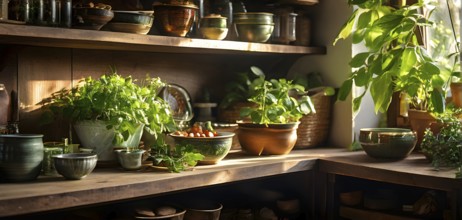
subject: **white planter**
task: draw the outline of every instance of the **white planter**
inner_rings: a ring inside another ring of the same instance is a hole
[[[81,143],[83,148],[88,148],[93,149],[94,152],[97,153],[99,162],[114,162],[117,160],[116,155],[114,152],[114,147],[134,147],[138,146],[143,132],[144,125],[140,125],[138,126],[134,135],[130,136],[128,140],[120,144],[114,145],[113,141],[115,134],[113,130],[106,129],[106,124],[102,121],[80,121],[74,124],[74,128]]]

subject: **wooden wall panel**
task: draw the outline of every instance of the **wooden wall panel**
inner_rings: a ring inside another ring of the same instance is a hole
[[[50,139],[59,140],[65,136],[67,128],[63,128],[61,124],[58,123],[54,126],[43,127],[39,125],[41,112],[38,103],[44,98],[49,96],[54,92],[64,88],[70,88],[72,76],[71,67],[71,49],[50,48],[36,47],[28,47],[19,51],[18,60],[18,82],[20,106],[20,129],[21,133],[40,133],[46,135],[45,140]]]

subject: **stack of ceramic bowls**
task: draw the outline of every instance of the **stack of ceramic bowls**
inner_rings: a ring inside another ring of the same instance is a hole
[[[271,37],[274,27],[273,14],[264,12],[244,12],[240,13],[234,13],[234,23],[239,40],[249,42],[256,42],[263,43],[267,41]]]
[[[219,15],[212,14],[202,18],[200,21],[199,30],[203,38],[217,40],[222,40],[226,37],[228,33],[227,22],[227,18]]]

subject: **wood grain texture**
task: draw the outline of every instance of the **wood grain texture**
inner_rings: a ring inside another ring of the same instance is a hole
[[[300,150],[289,155],[258,157],[246,155],[240,152],[235,152],[217,165],[199,166],[193,171],[178,173],[168,173],[156,171],[124,171],[117,167],[113,168],[97,169],[83,180],[75,181],[68,181],[60,177],[41,177],[36,181],[24,183],[4,183],[0,192],[0,217],[67,208],[121,200],[138,198],[166,193],[172,193],[184,190],[188,190],[220,184],[285,174],[285,173],[302,172],[312,170],[316,162],[317,156]]]
[[[260,53],[265,54],[297,54],[301,55],[316,54],[325,54],[327,50],[323,47],[309,47],[280,45],[260,43],[253,43],[233,41],[225,41],[163,36],[134,34],[114,32],[59,28],[45,27],[22,25],[0,24],[0,43],[9,44],[17,44],[39,46],[93,49],[158,52],[173,53],[216,54],[246,54],[251,53],[256,54]]]

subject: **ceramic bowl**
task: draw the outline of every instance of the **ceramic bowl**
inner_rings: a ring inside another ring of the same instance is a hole
[[[202,18],[201,19],[199,25],[200,28],[206,27],[209,28],[227,28],[227,18],[219,15],[210,15]]]
[[[191,30],[195,20],[196,12],[198,10],[197,6],[193,5],[185,5],[163,4],[157,4],[153,5],[154,11],[156,15],[155,26],[163,35],[171,36],[184,37],[188,34],[190,30]]]
[[[82,29],[99,30],[106,24],[113,19],[114,15],[113,11],[106,9],[96,8],[82,7],[78,7],[73,9],[73,22],[72,27],[75,28]]]
[[[236,23],[235,25],[239,40],[247,42],[252,42],[263,43],[268,41],[271,36],[274,29],[274,24],[252,24]]]
[[[270,13],[262,12],[242,12],[240,13],[234,13],[233,16],[233,21],[236,25],[238,23],[257,24],[271,24],[275,22],[273,20],[274,14]]]
[[[153,13],[155,12],[151,11],[114,11],[114,18],[110,22],[123,23],[139,24],[146,25],[152,25],[154,18]]]
[[[154,208],[150,208],[142,209],[135,210],[134,218],[137,219],[153,219],[172,220],[183,220],[185,216],[186,210],[182,208],[172,206],[168,205],[170,207],[176,209],[176,213],[165,215],[159,215],[158,210],[160,208],[166,206],[159,206]],[[150,214],[153,213],[155,214]]]
[[[70,153],[72,154],[67,154],[53,155],[54,164],[57,172],[63,176],[67,179],[72,180],[79,180],[84,178],[92,172],[96,165],[97,161],[97,155],[93,153]]]
[[[207,39],[216,40],[222,40],[227,37],[228,32],[228,28],[224,28],[208,27],[200,27],[199,30],[203,38]]]
[[[395,128],[364,128],[360,130],[359,141],[362,147],[368,156],[375,158],[392,159],[404,159],[411,153],[415,146],[417,142],[417,138],[416,133],[409,129]]]
[[[204,159],[199,161],[198,164],[215,164],[222,160],[229,152],[231,148],[232,142],[233,137],[235,134],[231,132],[219,132],[218,136],[212,137],[189,137],[181,136],[173,134],[169,134],[174,140],[175,146],[176,144],[185,145],[189,145],[193,147],[193,151],[204,155]]]

